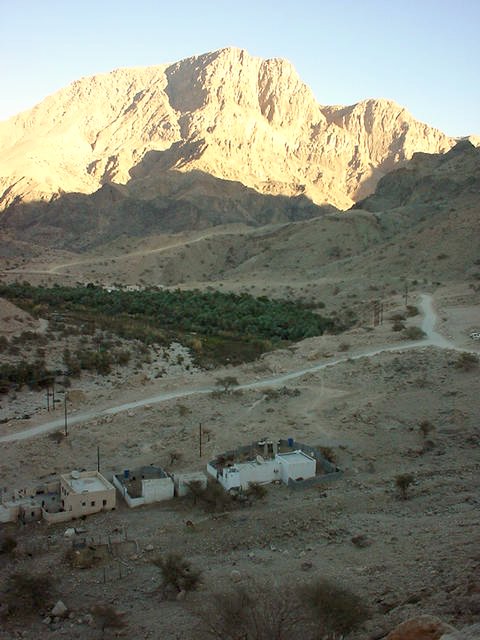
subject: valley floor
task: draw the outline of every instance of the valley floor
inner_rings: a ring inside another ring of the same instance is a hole
[[[208,514],[187,498],[131,511],[121,502],[115,512],[93,516],[78,524],[87,531],[82,535],[97,542],[133,540],[118,546],[119,555],[89,569],[71,569],[64,557],[72,542],[63,537],[65,526],[47,527],[44,523],[4,527],[19,541],[15,555],[0,557],[3,577],[13,570],[48,571],[54,576],[58,594],[72,613],[72,617],[45,625],[39,615],[21,627],[22,638],[96,638],[100,632],[87,624],[89,607],[100,602],[125,612],[130,625],[122,634],[142,638],[198,638],[196,613],[219,592],[263,578],[277,585],[327,576],[359,593],[371,610],[371,619],[352,639],[380,638],[399,622],[418,613],[432,613],[459,628],[478,619],[480,600],[478,541],[480,464],[478,458],[480,401],[477,372],[456,368],[459,352],[429,345],[406,351],[385,351],[373,357],[348,357],[365,350],[402,342],[387,321],[372,331],[358,328],[345,335],[313,338],[240,367],[208,372],[183,372],[159,381],[128,379],[117,387],[103,387],[87,376],[79,383],[74,415],[185,388],[215,386],[216,377],[235,376],[240,384],[270,378],[324,361],[340,360],[337,364],[300,375],[276,385],[173,398],[160,404],[149,403],[109,415],[93,416],[71,428],[68,437],[56,442],[47,434],[2,444],[1,485],[10,488],[75,468],[95,468],[97,445],[101,452],[101,470],[107,477],[114,471],[152,463],[174,470],[200,470],[216,453],[264,437],[289,437],[330,449],[345,475],[335,482],[302,491],[271,485],[265,500],[226,513]],[[439,313],[438,331],[460,348],[479,351],[469,335],[480,323],[478,300],[469,291],[451,287],[435,293],[435,304]],[[162,600],[158,591],[159,571],[151,564],[151,558],[173,551],[182,553],[203,571],[203,586],[183,601]],[[26,394],[36,425],[51,420],[40,397]],[[415,477],[406,500],[399,497],[395,479],[402,473],[411,473]],[[30,426],[31,421],[14,420],[0,425],[0,434],[6,436]],[[203,455],[199,459],[197,436],[199,422],[206,432]],[[4,638],[17,638],[19,627],[10,622],[4,629]],[[433,427],[425,437],[419,425],[427,419]],[[400,297],[392,299],[389,313],[402,306]],[[173,452],[180,454],[175,464],[169,465]],[[358,547],[357,537],[362,535],[365,545]],[[410,320],[419,325],[420,316]]]

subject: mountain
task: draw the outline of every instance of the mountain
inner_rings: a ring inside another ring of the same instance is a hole
[[[351,106],[323,106],[317,103],[310,89],[303,83],[290,63],[281,59],[261,60],[240,49],[229,48],[183,60],[174,64],[117,70],[110,73],[81,79],[47,98],[32,109],[0,123],[0,210],[21,202],[51,201],[65,193],[91,194],[108,184],[122,185],[122,196],[145,201],[165,196],[166,172],[192,172],[239,183],[262,194],[290,196],[303,195],[318,204],[328,203],[344,210],[371,193],[381,177],[417,152],[443,153],[456,142],[437,130],[415,120],[405,109],[391,101],[370,99]]]

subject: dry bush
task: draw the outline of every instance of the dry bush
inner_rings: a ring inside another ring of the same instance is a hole
[[[414,481],[414,476],[409,473],[404,473],[396,476],[395,481],[396,486],[399,491],[401,498],[405,500],[408,498],[408,490],[410,486]]]
[[[11,574],[6,580],[5,585],[5,591],[2,598],[3,602],[7,605],[9,614],[16,615],[27,615],[49,606],[53,593],[53,578],[46,574],[35,574],[24,571]]]
[[[188,592],[194,590],[199,586],[201,577],[201,571],[193,568],[191,562],[179,554],[171,553],[163,557],[156,558],[151,562],[160,569],[162,580],[162,587],[165,594],[169,589],[177,593],[183,591]]]
[[[339,639],[361,625],[368,616],[368,611],[361,599],[350,591],[324,579],[319,579],[309,584],[300,586],[290,583],[276,584],[272,581],[251,582],[237,587],[232,591],[215,594],[199,612],[201,637],[211,637],[226,640],[301,640]]]
[[[465,352],[460,354],[455,364],[455,367],[464,371],[471,371],[477,368],[479,364],[479,357],[475,353]]]
[[[425,333],[421,328],[412,326],[413,327],[408,327],[404,329],[403,334],[403,338],[407,340],[418,340],[422,339],[426,337]]]
[[[120,629],[125,627],[126,623],[122,616],[125,615],[118,612],[110,605],[99,605],[94,606],[91,610],[92,615],[95,621],[97,627],[101,629],[103,635],[108,628],[115,629]]]
[[[202,503],[206,511],[213,512],[222,512],[232,507],[234,502],[231,494],[227,493],[221,485],[214,481],[209,481],[204,488],[197,489],[196,496],[197,500]]]
[[[250,482],[247,489],[245,493],[248,497],[259,500],[265,498],[268,492],[267,487],[263,484],[256,482]]]
[[[17,542],[15,538],[9,535],[4,535],[0,540],[0,554],[9,554],[13,553],[17,546]]]
[[[426,438],[431,432],[435,430],[435,426],[428,420],[422,420],[419,424],[419,429],[421,432],[424,438]]]
[[[333,640],[343,638],[345,634],[352,632],[361,626],[369,616],[368,608],[360,597],[350,590],[326,579],[320,578],[311,583],[303,586],[300,591],[303,601],[307,607],[320,633],[320,637]]]
[[[65,555],[65,559],[71,568],[76,569],[88,569],[93,567],[100,562],[100,558],[97,553],[95,548],[91,546],[84,546],[86,547],[76,549],[72,548],[68,549]]]
[[[200,620],[199,630],[202,637],[218,638],[224,640],[296,640],[314,638],[300,631],[299,624],[302,619],[302,613],[298,607],[298,599],[293,587],[289,586],[275,589],[274,584],[254,583],[247,585],[241,585],[234,590],[227,592],[216,593],[197,613]]]

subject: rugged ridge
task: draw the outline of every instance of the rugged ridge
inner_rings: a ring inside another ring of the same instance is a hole
[[[143,199],[156,198],[158,177],[171,169],[187,172],[196,169],[218,178],[237,181],[264,194],[305,195],[318,204],[329,203],[344,209],[371,193],[380,178],[415,152],[442,153],[452,147],[455,141],[437,130],[417,121],[403,108],[388,100],[366,100],[352,106],[321,106],[290,63],[281,59],[261,60],[240,49],[229,48],[183,60],[174,64],[140,68],[123,69],[79,80],[49,97],[32,109],[0,123],[0,209],[20,201],[49,200],[65,192],[91,193],[110,181],[128,186],[129,192]]]

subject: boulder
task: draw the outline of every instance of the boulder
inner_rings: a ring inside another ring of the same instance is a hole
[[[429,615],[422,615],[410,619],[402,623],[389,633],[385,640],[440,640],[444,634],[455,631],[453,627],[443,622],[439,618]]]
[[[68,610],[66,606],[63,602],[63,601],[59,600],[55,605],[52,610],[51,615],[55,617],[61,617],[65,616]]]

